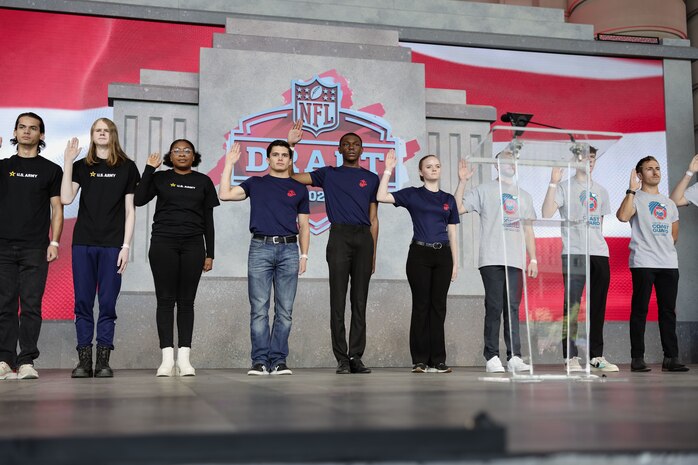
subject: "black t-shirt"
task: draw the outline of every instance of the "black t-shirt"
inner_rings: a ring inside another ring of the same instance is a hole
[[[117,166],[111,167],[106,162],[100,162],[89,166],[84,158],[73,163],[72,181],[79,184],[81,189],[78,214],[73,236],[73,244],[110,247],[119,247],[123,244],[125,223],[125,195],[134,193],[140,177],[137,167],[132,160],[126,160]]]
[[[184,175],[178,174],[173,170],[155,172],[153,167],[146,165],[141,181],[136,189],[134,200],[137,206],[145,205],[157,195],[157,200],[152,229],[152,236],[175,238],[181,238],[194,237],[203,234],[206,241],[207,257],[214,258],[214,241],[213,208],[220,204],[213,183],[207,175],[194,171]]]
[[[0,245],[16,245],[29,248],[48,248],[51,212],[50,201],[51,197],[60,197],[62,170],[58,165],[41,156],[26,158],[15,155],[8,159],[0,160]]]

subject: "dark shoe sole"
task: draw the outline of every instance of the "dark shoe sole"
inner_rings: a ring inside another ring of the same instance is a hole
[[[74,370],[71,374],[71,378],[92,378],[93,376],[93,372],[91,371],[80,370],[78,371]]]
[[[663,366],[662,371],[663,372],[688,372],[689,370],[689,368],[687,367],[675,368],[664,368]]]
[[[644,367],[642,368],[631,368],[631,372],[650,372],[651,370],[652,369],[648,367]]]
[[[110,369],[108,370],[104,369],[98,370],[100,371],[95,370],[94,377],[97,378],[111,378],[115,375],[113,375],[113,371]]]

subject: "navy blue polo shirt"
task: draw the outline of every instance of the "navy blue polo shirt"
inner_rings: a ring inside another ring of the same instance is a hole
[[[249,229],[254,234],[270,236],[289,236],[298,234],[297,218],[298,214],[310,214],[308,189],[304,185],[290,178],[279,178],[268,175],[260,177],[250,177],[239,185],[250,199],[251,208]]]
[[[341,166],[339,167],[324,167],[311,172],[312,185],[323,188],[325,195],[326,209],[329,221],[334,224],[364,225],[370,226],[369,208],[371,203],[377,203],[376,195],[379,183],[379,179],[377,175],[366,169]]]
[[[392,193],[395,207],[404,207],[409,211],[413,224],[413,240],[429,243],[439,242],[443,243],[449,241],[447,230],[447,224],[458,224],[460,221],[455,199],[452,195],[443,191],[432,192],[423,187],[408,187]]]

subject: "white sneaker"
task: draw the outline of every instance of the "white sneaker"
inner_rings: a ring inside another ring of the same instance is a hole
[[[580,363],[580,358],[578,357],[572,357],[568,359],[567,359],[565,363],[566,367],[568,367],[570,373],[571,372],[580,372],[584,371]]]
[[[191,348],[187,347],[179,347],[177,354],[177,362],[176,360],[177,374],[180,376],[195,376],[195,371],[194,367],[190,364],[190,354]]]
[[[4,362],[0,362],[0,380],[17,379],[17,376],[12,369],[7,363],[3,361]]]
[[[174,351],[173,347],[162,348],[162,361],[156,373],[156,377],[171,377],[175,375]]]
[[[494,356],[486,362],[486,372],[491,373],[501,373],[506,372],[498,356]]]
[[[528,364],[524,363],[522,359],[518,356],[513,356],[507,363],[507,368],[509,372],[518,372],[529,371],[530,367]]]
[[[600,357],[595,357],[590,360],[590,366],[592,371],[613,372],[618,372],[619,370],[618,366],[609,362],[602,356]]]
[[[17,374],[17,379],[39,379],[39,374],[34,368],[32,364],[24,364],[19,367]]]

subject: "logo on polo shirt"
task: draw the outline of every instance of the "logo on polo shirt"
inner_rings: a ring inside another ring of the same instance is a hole
[[[295,191],[292,189],[291,189],[287,192],[287,196],[290,197],[295,197],[297,195]]]
[[[384,119],[385,109],[381,103],[377,102],[359,109],[353,109],[352,90],[347,79],[335,70],[330,70],[306,79],[291,80],[289,88],[279,89],[286,104],[279,107],[262,109],[258,112],[241,116],[238,125],[226,134],[226,152],[237,141],[241,146],[241,156],[234,167],[230,185],[238,185],[251,176],[260,176],[268,172],[266,148],[270,140],[285,139],[293,122],[303,119],[304,138],[295,146],[293,168],[296,173],[309,173],[326,166],[341,166],[343,161],[338,149],[340,137],[349,132],[360,134],[363,142],[363,152],[359,161],[361,167],[375,173],[382,173],[385,168],[385,155],[391,148],[396,151],[398,165],[389,184],[389,192],[400,189],[408,180],[405,170],[400,165],[413,157],[420,149],[417,140],[405,141],[394,136],[390,122]],[[315,236],[329,229],[330,225],[325,208],[325,193],[321,188],[308,186],[310,206],[310,230]],[[214,171],[207,174],[215,180],[223,169],[225,159],[223,155]],[[363,188],[369,185],[365,178],[358,185]]]
[[[443,204],[443,209],[444,211],[448,211],[449,209],[449,205],[446,203]]]

